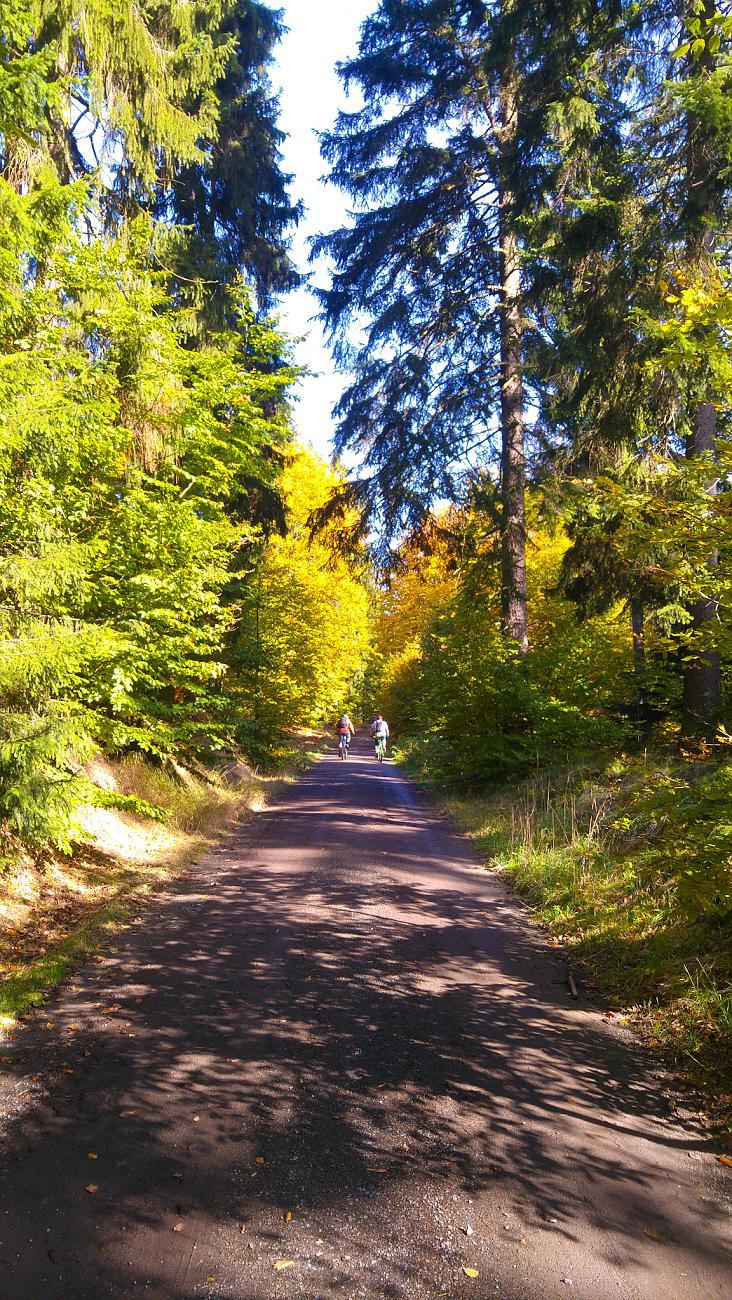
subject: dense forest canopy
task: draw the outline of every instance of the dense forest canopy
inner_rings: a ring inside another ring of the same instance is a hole
[[[297,371],[271,308],[299,276],[289,245],[302,210],[280,157],[282,137],[269,68],[284,27],[278,10],[252,0],[133,3],[0,0],[0,325],[0,632],[2,639],[0,810],[10,834],[67,844],[79,773],[91,749],[201,760],[233,748],[262,760],[285,728],[318,722],[348,702],[366,714],[380,701],[434,772],[483,784],[587,748],[665,745],[711,761],[725,754],[730,636],[730,104],[732,13],[708,0],[681,5],[463,0],[381,0],[363,25],[359,48],[340,70],[363,106],[342,113],[321,144],[334,181],[353,201],[353,217],[314,243],[333,270],[320,307],[349,380],[337,413],[336,448],[356,469],[346,476],[294,443],[288,402]]]
[[[716,744],[724,740],[729,632],[729,425],[730,39],[732,15],[709,0],[692,0],[674,13],[667,5],[454,0],[382,0],[364,25],[358,53],[341,67],[345,82],[360,87],[364,107],[342,114],[322,144],[332,178],[354,198],[354,220],[315,243],[335,264],[321,307],[340,357],[354,375],[339,407],[336,447],[359,457],[363,472],[331,504],[332,515],[349,503],[396,540],[395,558],[419,575],[437,534],[450,533],[455,661],[431,622],[422,633],[423,673],[446,674],[418,721],[443,745],[474,716],[472,772],[489,774],[498,749],[510,768],[554,745],[567,743],[560,718],[574,717],[591,741],[598,709],[607,725],[632,721],[638,736],[653,724]],[[611,619],[625,630],[596,644],[599,657],[622,657],[599,696],[584,677],[588,630]],[[546,636],[545,600],[560,601],[570,646]],[[434,506],[447,498],[459,508],[447,531]]]
[[[37,1004],[106,923],[133,914],[138,898],[181,869],[206,834],[260,799],[269,774],[301,767],[346,708],[357,723],[385,714],[395,757],[415,773],[475,840],[489,867],[507,871],[571,958],[665,1045],[724,1076],[732,1026],[732,722],[730,715],[732,496],[732,2],[716,0],[373,0],[356,48],[339,68],[354,97],[321,139],[325,167],[351,212],[312,244],[326,283],[314,297],[345,377],[329,464],[294,437],[291,395],[300,376],[277,312],[309,275],[292,254],[305,209],[284,164],[280,103],[271,83],[285,15],[261,0],[0,0],[0,1015]],[[404,842],[392,768],[373,768],[363,738],[339,771],[332,826],[354,790],[367,791],[357,833],[369,841],[382,800],[393,805],[378,834]],[[440,863],[412,855],[397,882],[429,907]],[[171,856],[158,878],[153,843],[160,834]]]
[[[265,313],[270,297],[294,281],[287,240],[300,211],[281,168],[278,108],[266,71],[281,28],[277,12],[248,0],[195,0],[194,4],[3,0],[0,4],[0,341],[0,673],[0,815],[7,835],[68,846],[75,804],[85,792],[83,762],[96,747],[109,754],[140,751],[156,762],[201,759],[242,744],[261,755],[287,727],[313,722],[341,705],[360,669],[364,597],[359,577],[337,559],[330,568],[327,538],[303,556],[304,501],[317,505],[332,472],[311,459],[293,442],[287,398],[295,377],[288,341]],[[321,632],[329,610],[352,630],[340,660],[334,659]],[[294,666],[280,648],[283,635],[294,648]]]

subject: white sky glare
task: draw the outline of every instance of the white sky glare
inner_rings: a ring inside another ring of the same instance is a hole
[[[282,10],[288,31],[276,50],[271,82],[281,95],[280,125],[288,137],[283,147],[283,169],[293,175],[292,196],[303,200],[306,210],[293,244],[293,257],[300,270],[307,270],[308,237],[340,225],[346,214],[349,200],[333,186],[322,183],[326,165],[320,155],[316,132],[332,127],[338,110],[349,104],[334,65],[355,53],[361,22],[376,8],[377,0],[281,0],[271,5]],[[337,375],[319,323],[313,320],[318,304],[304,287],[283,297],[278,310],[282,325],[290,335],[305,336],[296,353],[297,361],[315,373],[300,382],[294,413],[295,428],[304,440],[312,443],[320,454],[328,455],[333,431],[332,408],[344,387],[344,377]],[[315,268],[315,282],[324,280],[323,268]]]

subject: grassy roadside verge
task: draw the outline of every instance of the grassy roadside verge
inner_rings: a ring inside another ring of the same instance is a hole
[[[255,814],[274,800],[324,748],[320,732],[300,732],[282,745],[267,774],[236,763],[213,773],[163,772],[137,757],[114,764],[100,761],[90,766],[90,801],[81,808],[73,852],[69,857],[48,851],[32,856],[18,845],[6,846],[0,877],[0,1037],[11,1035],[24,1013],[42,1005],[54,987],[85,960],[105,947],[149,904],[195,863],[233,822]]]
[[[729,820],[729,804],[719,812],[709,792],[715,778],[683,773],[697,820],[683,812],[682,778],[661,760],[609,756],[538,774],[520,783],[474,794],[435,781],[406,751],[400,760],[437,804],[474,843],[488,866],[507,874],[540,923],[566,953],[577,976],[631,1024],[683,1079],[703,1094],[707,1116],[716,1126],[732,1128],[732,912],[719,904],[719,895],[699,895],[698,907],[692,903],[695,871],[687,841],[692,832],[702,843],[699,860],[708,864],[707,886],[723,868],[714,861],[714,827]],[[665,811],[660,792],[670,792],[670,811]]]

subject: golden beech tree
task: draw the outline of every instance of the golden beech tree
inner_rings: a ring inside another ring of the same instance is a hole
[[[310,725],[328,718],[344,704],[365,663],[370,639],[370,595],[363,575],[337,553],[326,532],[312,536],[310,517],[325,501],[338,480],[337,472],[312,452],[297,446],[288,458],[281,482],[288,518],[287,535],[272,539],[260,559],[239,635],[240,660],[244,691],[250,702],[250,723],[258,732]]]

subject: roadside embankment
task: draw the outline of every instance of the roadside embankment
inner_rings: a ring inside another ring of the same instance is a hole
[[[521,782],[475,793],[437,782],[405,752],[404,762],[441,807],[473,841],[489,867],[507,874],[557,947],[563,948],[577,981],[601,995],[611,1013],[632,1024],[684,1079],[704,1093],[710,1117],[720,1124],[732,1111],[732,784],[732,766],[721,764],[685,766],[664,757],[615,755],[582,760],[561,769],[544,770]]]
[[[281,751],[274,773],[264,774],[239,761],[193,771],[176,764],[164,769],[135,754],[113,762],[99,757],[87,765],[87,790],[77,813],[71,853],[67,856],[51,848],[34,853],[6,836],[0,866],[0,1037],[12,1033],[20,1015],[41,1003],[68,972],[105,944],[208,849],[231,823],[254,814],[269,804],[323,746],[321,733],[301,731]]]

